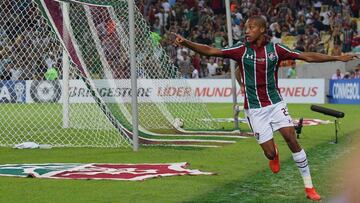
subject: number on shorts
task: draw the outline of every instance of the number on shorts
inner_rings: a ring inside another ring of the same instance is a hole
[[[289,114],[286,108],[282,108],[281,110],[282,110],[284,115],[286,116],[290,115]]]

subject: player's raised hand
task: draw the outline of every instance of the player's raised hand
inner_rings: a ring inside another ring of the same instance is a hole
[[[358,59],[360,58],[359,55],[353,54],[346,54],[339,56],[338,60],[339,59],[341,61],[346,62],[351,60]]]
[[[182,37],[182,36],[172,32],[170,33],[171,37],[171,40],[172,38],[174,42],[177,46],[178,45],[182,46],[185,40],[186,39]]]

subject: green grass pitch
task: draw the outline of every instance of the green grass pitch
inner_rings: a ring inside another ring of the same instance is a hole
[[[255,139],[241,139],[237,143],[220,148],[204,149],[164,147],[142,147],[139,152],[134,152],[130,149],[102,148],[54,148],[50,150],[18,150],[7,148],[0,148],[0,164],[21,163],[156,163],[189,162],[191,169],[199,169],[203,171],[218,173],[213,176],[186,176],[158,178],[146,180],[142,182],[89,180],[58,180],[0,177],[0,202],[307,202],[301,178],[297,168],[292,159],[290,152],[281,136],[276,134],[275,139],[279,147],[281,164],[281,171],[274,176],[268,168],[268,163]],[[324,200],[331,200],[341,188],[342,177],[334,174],[342,170],[341,165],[335,163],[350,154],[355,137],[360,134],[360,105],[331,105],[325,107],[333,108],[345,112],[346,116],[341,121],[338,144],[329,144],[334,138],[334,124],[304,127],[299,143],[306,149],[310,165],[314,184]],[[332,121],[332,117],[310,111],[310,105],[302,104],[290,104],[289,110],[293,118],[318,118]],[[208,104],[209,109],[215,118],[226,118],[231,117],[231,104]],[[223,123],[224,129],[231,129],[233,124]],[[249,130],[246,125],[241,125],[242,130]]]

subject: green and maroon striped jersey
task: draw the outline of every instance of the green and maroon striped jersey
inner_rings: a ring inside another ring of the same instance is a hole
[[[233,59],[237,62],[241,71],[241,75],[242,81],[245,87],[245,91],[244,108],[248,109],[259,108],[280,102],[282,98],[279,92],[278,83],[278,66],[282,60],[298,59],[300,52],[291,50],[283,44],[267,42],[261,47],[257,47],[248,43],[239,43],[229,48],[226,48],[222,50],[224,57]]]

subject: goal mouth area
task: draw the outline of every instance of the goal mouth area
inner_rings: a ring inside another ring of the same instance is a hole
[[[26,3],[9,5],[5,1],[0,2],[1,19],[9,23],[2,26],[6,35],[6,45],[11,51],[5,53],[3,57],[10,61],[9,66],[15,71],[12,77],[2,82],[9,93],[4,104],[0,106],[2,111],[0,129],[4,129],[0,144],[8,146],[26,141],[34,141],[55,146],[74,146],[115,147],[132,145],[131,138],[126,131],[132,131],[131,103],[129,65],[129,56],[128,7],[126,1],[111,1],[33,0]],[[139,93],[139,130],[145,139],[159,139],[165,131],[171,132],[169,137],[179,135],[198,140],[196,131],[210,131],[219,129],[216,123],[211,121],[211,116],[206,106],[192,92],[180,97],[167,96],[163,94],[159,97],[147,97],[150,90],[156,95],[159,89],[166,92],[166,87],[182,88],[186,89],[189,85],[186,80],[180,78],[176,68],[162,47],[154,44],[150,36],[151,32],[144,18],[136,7],[135,12],[136,38],[135,42]],[[174,121],[179,118],[185,123],[181,128],[174,126]],[[51,69],[55,74],[51,77],[45,77],[45,73]],[[116,92],[119,96],[110,96]]]

